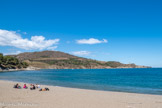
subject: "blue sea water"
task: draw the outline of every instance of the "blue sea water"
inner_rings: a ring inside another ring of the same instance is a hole
[[[0,80],[7,80],[24,82],[31,83],[35,83],[49,85],[59,86],[77,88],[89,89],[100,90],[110,91],[127,92],[136,93],[151,94],[155,94],[162,95],[162,68],[149,68],[147,69],[72,69],[46,69],[31,71],[25,71],[5,72],[1,72],[0,75]]]

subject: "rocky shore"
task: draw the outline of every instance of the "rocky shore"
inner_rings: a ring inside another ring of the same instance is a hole
[[[26,68],[16,69],[1,69],[0,67],[0,72],[4,72],[15,71],[19,71],[32,70],[39,70],[40,68],[30,66]]]

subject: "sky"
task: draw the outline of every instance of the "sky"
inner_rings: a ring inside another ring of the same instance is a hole
[[[162,0],[0,0],[0,52],[5,55],[10,54],[16,54],[24,52],[30,52],[48,50],[60,51],[83,57],[104,61],[118,61],[124,63],[134,63],[138,65],[143,65],[155,67],[162,67]]]

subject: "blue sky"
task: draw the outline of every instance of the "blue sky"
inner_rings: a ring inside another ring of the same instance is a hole
[[[162,1],[160,0],[92,0],[61,0],[57,1],[53,0],[0,0],[0,52],[7,54],[13,54],[23,52],[27,52],[47,50],[55,50],[73,54],[89,58],[106,61],[119,61],[123,63],[134,63],[140,65],[146,65],[156,67],[162,67]]]

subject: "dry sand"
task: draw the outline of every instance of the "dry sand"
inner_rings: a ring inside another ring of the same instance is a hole
[[[40,87],[47,87],[51,90],[49,91],[42,91],[36,90],[22,89],[14,89],[13,86],[16,82],[6,81],[1,81],[0,79],[0,108],[51,108],[162,108],[162,95],[149,95],[145,94],[125,93],[119,92],[101,91],[89,90],[70,88],[51,86],[46,86],[44,85]],[[24,84],[22,83],[18,83],[22,85]]]

